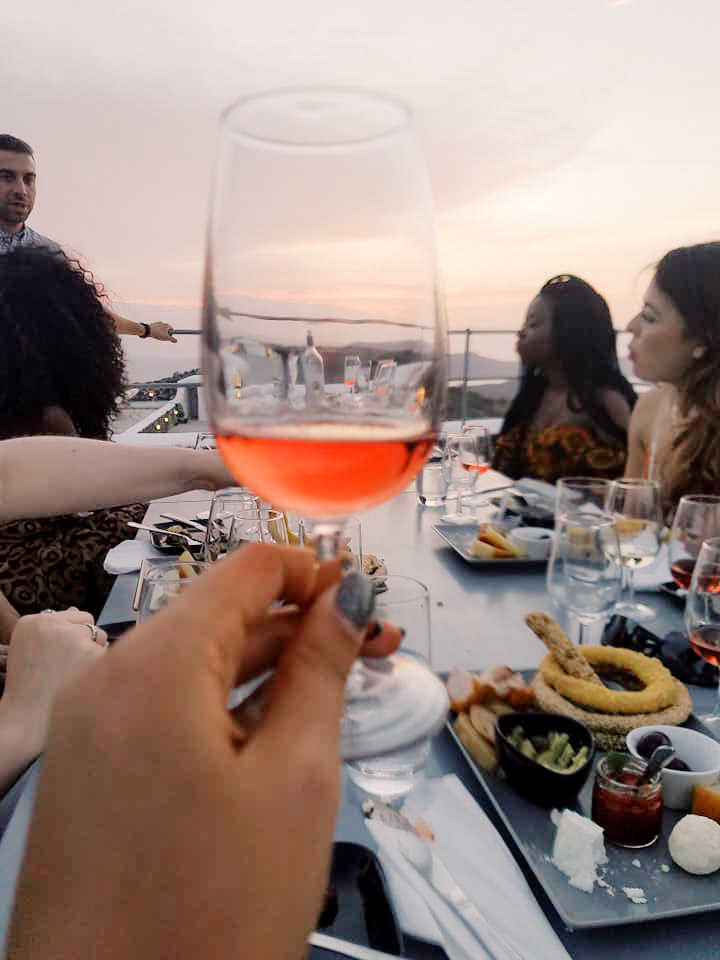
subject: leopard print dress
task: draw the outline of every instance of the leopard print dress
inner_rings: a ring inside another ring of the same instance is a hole
[[[63,609],[73,605],[98,617],[114,580],[103,568],[103,562],[109,549],[132,535],[134,531],[126,525],[129,520],[141,522],[147,505],[140,503],[118,508],[98,510],[86,515],[68,515],[44,519],[27,519],[0,524],[0,590],[21,615],[38,612],[46,608]]]

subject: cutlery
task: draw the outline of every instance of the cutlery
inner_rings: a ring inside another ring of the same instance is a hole
[[[200,531],[204,534],[207,532],[207,525],[181,516],[165,513],[160,515],[165,519],[177,522]]]
[[[127,525],[133,528],[152,532],[167,537],[175,537],[186,541],[188,544],[200,546],[202,542],[184,534],[171,532],[154,526],[140,524],[133,521],[128,521]]]
[[[406,859],[452,909],[456,912],[494,960],[528,960],[527,956],[494,929],[491,924],[471,901],[436,854],[432,851],[428,842],[419,836],[402,831],[398,836],[398,846]]]
[[[365,946],[356,944],[336,937],[314,932],[308,938],[308,944],[357,960],[397,960],[398,955],[390,954]]]

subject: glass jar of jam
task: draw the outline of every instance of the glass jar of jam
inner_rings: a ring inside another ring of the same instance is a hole
[[[637,787],[638,781],[646,766],[644,762],[628,756],[621,769],[612,769],[606,757],[601,757],[597,765],[592,798],[592,819],[604,829],[606,839],[618,845],[631,848],[638,848],[650,845],[658,838],[661,829],[663,806],[660,772],[647,783]]]

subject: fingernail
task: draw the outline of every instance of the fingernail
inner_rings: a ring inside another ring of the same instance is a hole
[[[341,617],[350,622],[354,630],[366,627],[370,620],[374,610],[375,602],[375,593],[373,585],[370,579],[359,573],[349,573],[341,582],[336,595],[336,608]]]

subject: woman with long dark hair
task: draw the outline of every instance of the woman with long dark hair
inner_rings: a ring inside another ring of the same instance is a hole
[[[569,475],[608,477],[621,476],[625,467],[628,425],[636,394],[618,367],[614,332],[607,303],[588,283],[574,276],[560,275],[548,281],[529,306],[524,325],[518,335],[517,349],[523,365],[523,374],[519,390],[512,402],[496,442],[494,468],[513,478],[530,477],[553,483],[560,477]]]
[[[126,382],[123,353],[104,304],[102,293],[87,271],[58,251],[23,246],[0,257],[0,439],[25,436],[55,434],[108,440],[111,421],[120,406]],[[33,613],[43,609],[76,606],[98,616],[113,579],[102,570],[106,551],[129,535],[128,520],[141,520],[145,507],[138,503],[81,516],[74,514],[44,519],[24,519],[0,525],[0,590],[20,614]],[[51,485],[63,485],[64,478],[48,461],[46,482]]]
[[[630,356],[638,376],[658,385],[640,398],[631,418],[627,476],[649,476],[661,482],[669,512],[684,494],[720,494],[720,241],[673,249],[661,259],[644,299],[643,309],[630,323],[628,329],[633,335],[630,347]]]

